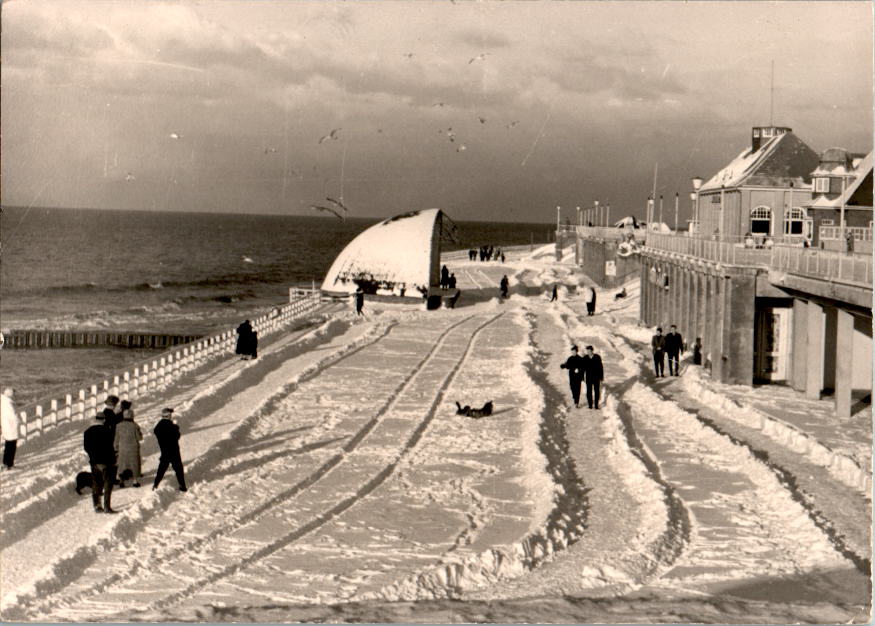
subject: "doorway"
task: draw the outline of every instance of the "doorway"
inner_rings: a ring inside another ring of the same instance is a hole
[[[778,382],[787,380],[787,375],[790,344],[790,330],[792,326],[792,309],[788,307],[779,307],[765,306],[756,310],[755,319],[754,346],[754,381],[759,382]]]

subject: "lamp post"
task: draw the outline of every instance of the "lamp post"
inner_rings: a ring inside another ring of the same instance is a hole
[[[725,235],[725,214],[724,207],[725,189],[725,185],[721,185],[720,200],[720,210],[719,231],[719,235],[718,239],[722,241]]]
[[[692,212],[695,216],[696,221],[693,222],[694,226],[694,232],[689,234],[698,234],[698,224],[697,220],[698,216],[697,213],[696,208],[697,193],[694,191],[689,194],[691,201],[691,207],[693,210]]]
[[[702,177],[697,176],[692,179],[692,183],[694,191],[691,195],[691,200],[694,193],[695,201],[695,216],[696,230],[697,234],[701,233],[700,225],[699,220],[699,191],[702,185],[703,181]]]
[[[658,224],[660,229],[663,221],[663,195],[660,195],[659,200],[659,220]]]
[[[582,222],[581,206],[577,206],[576,209],[577,213],[578,225],[581,226],[583,225]]]
[[[675,201],[675,210],[674,229],[676,235],[678,229],[679,207],[679,194],[680,193],[676,192]]]
[[[607,204],[606,209],[606,213],[607,217],[606,221],[606,225],[609,226],[611,225],[611,221],[610,216],[611,209],[610,204]]]
[[[594,204],[594,210],[593,208],[594,213],[595,225],[597,226],[601,226],[600,222],[599,205],[599,201],[595,199]]]

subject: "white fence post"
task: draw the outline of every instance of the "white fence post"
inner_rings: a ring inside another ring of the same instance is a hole
[[[44,413],[42,405],[37,405],[35,408],[35,418],[34,422],[36,429],[36,434],[42,434],[44,427]]]
[[[65,394],[65,401],[64,416],[67,421],[72,421],[73,417],[73,403],[71,394]]]
[[[47,421],[49,425],[53,426],[57,425],[58,421],[58,399],[54,399],[50,401],[50,410]]]
[[[78,419],[82,419],[85,414],[85,404],[86,392],[83,388],[78,391],[78,396],[77,409],[75,414]]]
[[[27,413],[24,411],[20,411],[19,416],[20,416],[19,435],[19,439],[26,441],[28,433],[28,424]]]

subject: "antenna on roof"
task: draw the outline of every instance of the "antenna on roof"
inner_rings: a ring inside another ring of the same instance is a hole
[[[774,59],[771,62],[771,70],[770,93],[770,126],[774,126],[773,118],[774,92]]]

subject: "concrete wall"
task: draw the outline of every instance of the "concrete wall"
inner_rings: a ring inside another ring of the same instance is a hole
[[[577,245],[577,264],[590,279],[600,286],[610,288],[618,287],[639,272],[639,263],[636,254],[624,257],[617,254],[619,241],[584,238],[579,238]],[[616,276],[607,276],[605,272],[607,261],[614,261],[616,269]]]

